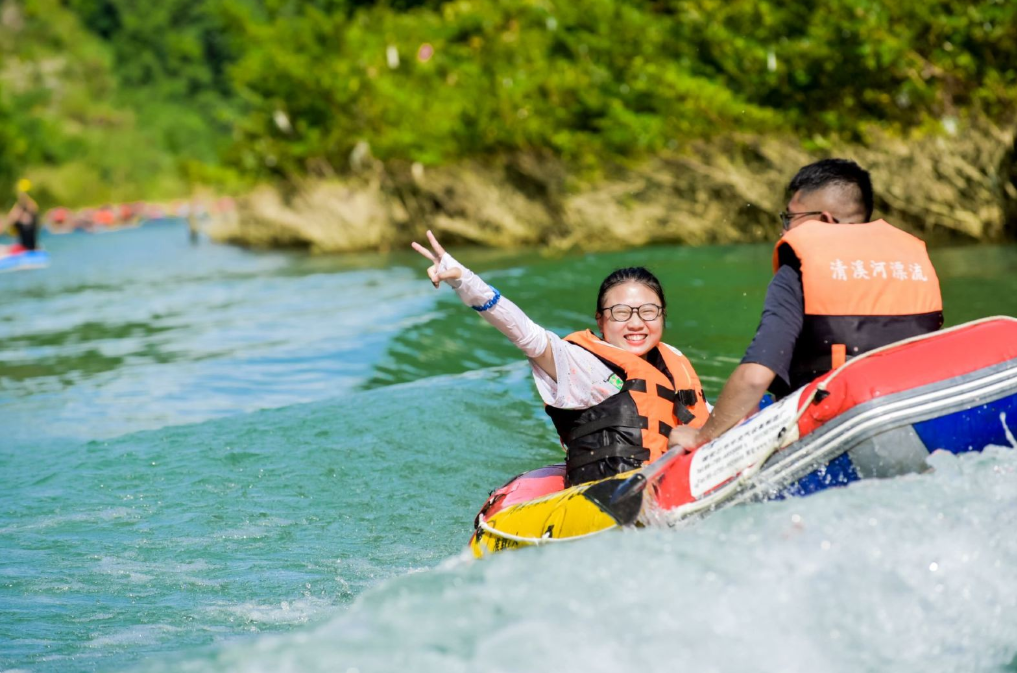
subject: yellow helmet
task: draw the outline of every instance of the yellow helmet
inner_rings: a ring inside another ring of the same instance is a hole
[[[23,178],[18,181],[16,186],[18,192],[26,192],[26,193],[30,190],[32,185],[30,180]]]

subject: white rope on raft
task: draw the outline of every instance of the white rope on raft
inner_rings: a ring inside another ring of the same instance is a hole
[[[587,538],[595,536],[619,527],[617,522],[605,528],[581,535],[560,538],[546,537],[537,538],[520,536],[501,531],[491,526],[484,521],[483,517],[480,517],[478,523],[479,528],[492,536],[516,542],[534,545],[535,546],[548,543],[565,542]]]
[[[902,345],[924,340],[946,333],[950,333],[988,322],[1003,320],[1017,322],[1017,318],[1006,316],[990,316],[946,329],[919,335],[874,349],[853,358],[832,371],[810,394],[794,417],[777,433],[777,439],[762,457],[744,470],[732,481],[703,498],[691,502],[671,510],[668,514],[677,519],[712,507],[720,500],[725,499],[761,470],[769,458],[781,448],[781,441],[787,431],[796,426],[819,392],[826,392],[828,384],[848,367],[862,360]],[[478,527],[493,536],[517,542],[536,545],[552,542],[566,542],[595,536],[618,527],[617,523],[603,529],[582,535],[564,538],[555,538],[545,537],[537,538],[518,536],[497,530],[486,523],[481,516]],[[1014,440],[1004,421],[1004,426],[1007,430],[1008,439]],[[656,474],[647,479],[648,485]]]

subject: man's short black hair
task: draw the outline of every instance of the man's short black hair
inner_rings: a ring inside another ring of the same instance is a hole
[[[800,191],[804,193],[812,192],[822,188],[835,185],[850,186],[855,186],[859,189],[865,212],[865,220],[869,221],[872,215],[873,207],[873,195],[870,174],[853,161],[845,159],[834,159],[822,160],[808,165],[800,169],[788,186],[788,196],[792,195]]]

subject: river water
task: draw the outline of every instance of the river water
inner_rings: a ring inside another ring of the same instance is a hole
[[[520,471],[561,458],[521,356],[450,291],[432,289],[415,252],[319,257],[190,244],[181,222],[164,222],[114,234],[49,237],[50,269],[0,275],[0,671],[494,671],[1017,671],[1017,452],[999,448],[960,457],[934,455],[928,475],[859,483],[813,497],[727,509],[692,529],[631,531],[469,563],[461,554],[486,493]],[[667,340],[686,351],[714,397],[752,335],[769,275],[767,246],[650,249],[553,258],[526,252],[454,251],[549,329],[562,333],[589,326],[598,282],[615,267],[642,264],[659,273],[669,297]],[[1017,310],[1017,248],[1012,246],[935,249],[948,324]]]

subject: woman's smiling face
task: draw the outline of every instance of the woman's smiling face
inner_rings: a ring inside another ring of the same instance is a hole
[[[597,324],[605,340],[609,343],[641,357],[658,345],[662,336],[664,322],[663,313],[653,320],[646,321],[639,317],[638,312],[634,310],[628,320],[620,322],[612,319],[609,311],[601,310],[597,316]],[[646,304],[661,305],[661,300],[654,290],[639,282],[629,281],[614,286],[606,292],[600,309],[606,309],[616,305],[623,304],[635,309]]]

